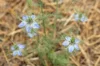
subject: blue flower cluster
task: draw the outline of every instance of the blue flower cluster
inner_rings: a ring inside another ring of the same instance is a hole
[[[35,15],[30,15],[32,16],[24,16],[22,17],[22,21],[18,26],[19,28],[23,28],[24,27],[29,37],[31,38],[36,35],[37,35],[36,31],[40,28],[39,24],[35,21],[36,17]]]
[[[16,44],[12,46],[11,49],[13,52],[13,56],[19,55],[17,56],[22,56],[22,52],[25,47],[25,45],[21,44]]]
[[[74,16],[75,21],[78,21],[85,22],[89,19],[86,17],[87,16],[81,13],[75,13]]]
[[[76,38],[68,36],[64,39],[66,39],[62,44],[63,46],[68,47],[68,51],[71,53],[75,50],[73,49],[79,50],[78,43],[79,45],[80,40]]]

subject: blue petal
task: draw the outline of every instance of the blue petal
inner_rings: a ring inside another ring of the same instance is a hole
[[[68,49],[71,54],[74,50],[74,46],[73,45],[69,45]]]
[[[31,38],[37,35],[36,33],[28,33],[28,36]]]
[[[28,33],[31,32],[31,28],[32,29],[28,24],[26,27],[26,30]]]
[[[17,52],[15,51],[13,51],[13,56],[16,56],[17,54]]]
[[[14,50],[16,51],[13,51],[13,56],[19,55],[17,56],[22,56],[22,52],[18,50]]]
[[[69,45],[69,41],[66,41],[66,40],[61,44],[64,46],[68,46]]]
[[[34,29],[39,29],[40,27],[38,23],[36,22],[34,22],[33,21],[32,26]]]
[[[79,44],[80,40],[76,38],[75,40],[75,44]]]
[[[26,21],[28,19],[28,15],[27,17],[26,15],[21,18]]]
[[[78,44],[75,44],[74,46],[76,50],[79,50],[79,48]]]
[[[80,17],[79,19],[79,14],[74,14],[74,19],[77,21],[79,21]]]
[[[88,20],[86,16],[84,15],[83,14],[80,20],[83,22],[86,22]]]
[[[11,46],[11,50],[14,51],[15,50],[14,46]]]
[[[26,22],[22,22],[17,26],[21,28],[25,26],[26,26]]]
[[[68,41],[71,41],[71,37],[68,36],[64,38]]]
[[[18,56],[22,56],[22,52],[20,51],[17,52]]]
[[[35,15],[31,15],[31,18],[34,19],[35,19],[36,16]]]
[[[25,45],[21,44],[18,44],[19,49],[21,50],[25,48]]]

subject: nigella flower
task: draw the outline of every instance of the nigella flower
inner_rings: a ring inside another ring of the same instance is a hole
[[[87,16],[81,13],[75,13],[74,16],[75,21],[78,21],[85,22],[89,19],[86,17]]]
[[[37,22],[35,22],[35,15],[31,15],[33,16],[23,16],[22,18],[22,22],[17,26],[21,28],[24,27],[25,27],[25,28],[27,32],[31,32],[31,29],[39,29],[39,26]]]
[[[25,47],[25,45],[21,44],[16,44],[12,46],[11,49],[13,52],[13,56],[17,56],[15,55],[22,56],[23,55],[22,52]]]
[[[74,51],[74,49],[79,50],[78,43],[79,45],[80,40],[76,38],[67,36],[65,39],[66,39],[62,44],[63,46],[68,47],[68,50],[70,53]]]
[[[23,26],[30,37],[34,36],[34,35],[36,32],[35,33],[31,32],[34,30],[38,30],[40,28],[39,24],[34,20],[36,19],[35,15],[30,15],[32,16],[24,16],[22,17],[22,21],[18,26],[18,27],[23,28]],[[33,34],[32,35],[32,33],[33,33]],[[30,36],[30,35],[31,35],[32,36]]]

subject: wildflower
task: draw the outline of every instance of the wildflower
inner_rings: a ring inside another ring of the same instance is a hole
[[[74,51],[74,49],[79,50],[78,43],[79,45],[80,40],[76,38],[67,36],[65,39],[67,39],[61,44],[66,47],[67,45],[68,49],[68,50],[70,53]]]
[[[16,44],[12,46],[11,49],[13,52],[13,56],[19,55],[17,56],[22,56],[22,52],[25,47],[25,45],[21,44]]]
[[[31,29],[35,29],[33,28],[38,29],[39,29],[39,27],[38,23],[35,22],[35,15],[31,15],[33,16],[23,16],[22,19],[23,19],[22,22],[17,26],[21,28],[24,27],[25,27],[27,32],[31,32]]]
[[[23,28],[24,27],[29,36],[30,37],[35,36],[33,35],[37,32],[34,33],[31,31],[35,30],[38,30],[40,28],[39,24],[35,21],[35,17],[36,19],[35,15],[30,15],[32,16],[24,16],[22,17],[22,21],[18,26],[18,27]],[[33,34],[32,35],[32,33],[33,33]]]
[[[77,21],[86,22],[88,19],[84,14],[80,13],[75,13],[74,15],[74,19]]]

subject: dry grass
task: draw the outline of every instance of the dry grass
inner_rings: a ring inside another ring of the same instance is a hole
[[[73,25],[75,25],[79,28],[80,32],[81,33],[77,36],[84,41],[82,45],[80,45],[80,52],[75,55],[77,56],[73,56],[73,55],[70,57],[71,61],[70,65],[71,64],[75,64],[77,66],[100,66],[100,0],[75,0],[78,2],[72,2],[72,0],[62,0],[64,1],[63,4],[58,4],[60,5],[59,8],[60,13],[63,15],[63,18],[59,20],[58,21],[58,25],[60,25],[61,22],[65,21],[64,27],[59,26],[59,35],[60,34],[66,33]],[[20,17],[28,12],[28,7],[24,0],[0,0],[0,66],[9,66],[7,65],[14,66],[36,66],[33,64],[37,64],[40,62],[36,62],[40,59],[37,57],[33,58],[33,54],[30,53],[26,58],[27,59],[20,57],[14,58],[16,57],[10,57],[12,56],[7,54],[7,53],[11,53],[10,48],[11,45],[13,44],[12,41],[15,42],[20,42],[22,43],[27,42],[28,44],[28,41],[30,46],[32,41],[32,40],[28,38],[27,37],[22,30],[18,28],[18,25],[20,22],[18,18],[16,18],[16,16],[20,16]],[[74,12],[74,8],[78,9],[79,11],[86,12],[87,15],[89,19],[88,20],[86,23],[78,23],[74,22],[72,18],[70,17],[72,16]],[[41,1],[45,4],[44,11],[45,12],[51,12],[49,13],[55,12],[56,8],[56,3],[55,3],[51,0],[43,0]],[[39,14],[40,8],[38,7],[31,7],[33,8],[32,12],[36,14]],[[53,23],[53,18],[51,23],[50,21],[50,24]],[[34,2],[39,2],[36,0],[34,0]],[[39,33],[42,34],[42,32]]]

